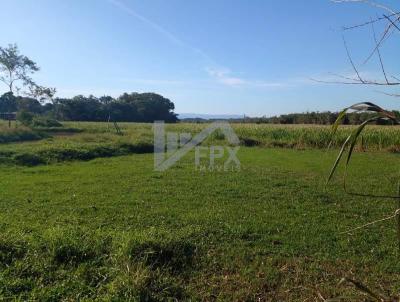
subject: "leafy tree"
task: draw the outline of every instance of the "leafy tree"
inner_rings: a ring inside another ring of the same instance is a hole
[[[99,98],[99,102],[105,105],[109,104],[115,100],[110,96],[103,96]]]
[[[168,99],[158,94],[154,93],[133,93],[129,94],[125,93],[118,98],[119,101],[128,103],[134,105],[137,109],[139,121],[146,122],[151,122],[155,120],[163,120],[167,122],[176,122],[177,118],[173,111],[175,108],[174,104]]]
[[[134,105],[125,102],[119,101],[113,101],[113,102],[107,105],[105,110],[107,115],[107,120],[109,117],[111,121],[116,121],[137,122],[140,121],[138,116],[137,109]]]
[[[17,110],[17,100],[15,96],[14,96],[12,92],[7,92],[0,97],[0,111],[1,113],[5,113],[16,112]]]
[[[34,116],[31,112],[25,111],[24,110],[19,112],[18,112],[17,116],[17,120],[22,124],[26,126],[31,126]]]
[[[58,112],[58,118],[65,120],[91,121],[105,120],[103,115],[101,120],[99,116],[101,109],[101,103],[93,96],[86,97],[79,95],[71,99],[56,99],[57,108]]]
[[[40,70],[36,63],[29,58],[19,53],[19,50],[16,44],[11,44],[4,48],[0,47],[0,81],[7,85],[9,92],[13,93],[21,91],[22,87],[28,88],[28,92],[24,93],[33,97],[46,98],[52,98],[55,93],[55,88],[47,88],[39,85],[34,82],[30,75]]]
[[[54,116],[59,119],[64,120],[87,121],[105,121],[109,120],[119,122],[152,122],[155,120],[163,120],[167,122],[176,122],[177,118],[174,112],[174,103],[160,95],[153,93],[125,93],[115,100],[109,96],[105,96],[98,98],[91,96],[87,97],[80,95],[76,96],[71,99],[64,98],[62,99],[58,98],[54,99],[53,107]],[[47,105],[46,110],[51,109],[51,105]]]
[[[37,99],[28,97],[18,97],[16,98],[17,106],[17,110],[20,111],[24,111],[31,112],[36,114],[40,114],[43,110],[43,109],[40,103]]]

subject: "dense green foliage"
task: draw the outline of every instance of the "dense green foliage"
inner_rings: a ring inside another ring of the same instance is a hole
[[[6,126],[0,123],[0,144],[3,143],[15,142],[28,141],[39,140],[48,137],[47,133],[34,131],[26,127],[19,127],[16,129],[10,129]]]
[[[16,97],[11,93],[7,93],[0,97],[0,112],[28,112],[35,115],[41,115],[53,117],[54,119],[70,121],[102,121],[104,122],[108,120],[122,122],[152,122],[156,120],[163,120],[167,122],[176,122],[177,118],[174,112],[174,104],[168,99],[160,95],[153,93],[133,93],[129,94],[125,93],[116,99],[106,96],[98,98],[93,96],[85,97],[80,95],[70,99],[64,98],[56,98],[50,103],[48,102],[42,105],[39,101],[33,98],[23,97]]]
[[[17,100],[15,96],[11,92],[7,92],[0,97],[0,112],[3,113],[13,112],[17,111]]]

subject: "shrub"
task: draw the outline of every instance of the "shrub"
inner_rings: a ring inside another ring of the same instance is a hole
[[[17,113],[17,120],[22,124],[25,126],[36,128],[40,127],[45,128],[59,128],[63,126],[61,123],[54,119],[46,117],[38,116],[36,116],[32,113],[24,110]]]
[[[32,131],[31,129],[23,127],[20,127],[16,129],[1,129],[0,127],[0,143],[18,142],[23,141],[28,141],[39,140],[48,136],[45,133],[41,132],[40,133]]]
[[[261,145],[260,141],[250,138],[245,138],[245,137],[240,139],[241,144],[247,147],[250,147],[257,146]]]
[[[58,128],[63,126],[61,123],[54,119],[42,117],[34,117],[32,121],[32,126],[35,127],[47,127],[51,128],[54,127]]]
[[[28,153],[24,153],[20,154],[14,155],[14,160],[17,164],[21,165],[30,166],[34,166],[42,164],[46,163],[45,162],[42,158],[37,155]]]
[[[34,116],[31,112],[25,111],[21,111],[17,113],[17,120],[22,124],[26,126],[31,126]]]

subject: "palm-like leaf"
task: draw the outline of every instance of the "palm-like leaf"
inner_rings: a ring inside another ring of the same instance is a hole
[[[336,133],[339,126],[343,120],[346,115],[346,114],[349,109],[350,108],[346,108],[340,112],[336,120],[332,126],[332,135],[331,133],[332,138],[330,143],[328,147],[329,149],[333,141],[333,138]]]
[[[379,120],[381,118],[379,117],[375,117],[368,119],[362,123],[359,127],[357,127],[351,135],[351,142],[347,157],[346,166],[349,164],[351,157],[352,154],[358,138],[365,127],[368,123]]]
[[[351,135],[349,135],[342,146],[340,151],[331,170],[331,171],[327,180],[327,183],[331,180],[336,170],[337,166],[338,166],[346,148],[351,138]]]
[[[363,103],[358,103],[346,108],[339,113],[338,117],[335,122],[332,126],[332,138],[336,133],[339,126],[345,117],[347,112],[350,110],[357,112],[372,112],[376,113],[376,116],[370,118],[365,121],[354,130],[347,138],[343,144],[331,170],[327,180],[327,184],[331,180],[338,166],[347,147],[350,145],[349,150],[347,155],[346,166],[346,172],[358,138],[368,123],[384,119],[386,120],[388,119],[392,120],[396,122],[396,118],[394,114],[385,110],[379,106],[369,102],[361,102]],[[332,140],[331,141],[330,145],[332,144]],[[346,179],[346,173],[345,176]]]

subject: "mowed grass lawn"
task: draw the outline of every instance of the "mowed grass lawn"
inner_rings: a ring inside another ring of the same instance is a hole
[[[342,191],[339,177],[325,190],[325,180],[337,151],[278,149],[241,147],[238,154],[242,170],[234,172],[198,172],[194,167],[194,154],[190,153],[175,166],[164,172],[153,172],[153,154],[141,154],[33,167],[1,166],[0,184],[0,295],[2,299],[53,301],[59,300],[144,301],[176,300],[237,301],[312,301],[340,296],[360,300],[361,294],[348,285],[337,285],[345,275],[361,281],[378,293],[394,295],[400,291],[399,262],[394,219],[346,234],[342,232],[366,223],[392,215],[395,209],[395,201],[348,196]],[[391,153],[357,153],[350,174],[352,188],[361,192],[390,193],[396,192],[399,156]]]

